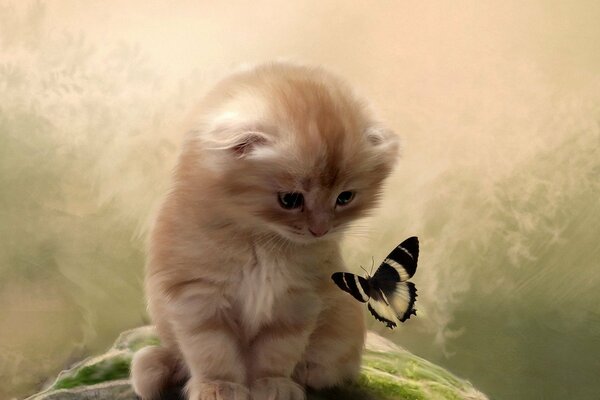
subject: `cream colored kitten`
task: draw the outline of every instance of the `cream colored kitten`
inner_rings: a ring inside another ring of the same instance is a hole
[[[173,178],[172,188],[160,211],[150,238],[146,283],[149,311],[162,341],[161,347],[148,347],[138,352],[133,360],[132,375],[135,392],[144,399],[155,399],[166,386],[186,379],[187,397],[192,400],[299,400],[305,398],[304,387],[324,388],[355,377],[359,370],[365,331],[362,306],[335,286],[330,277],[333,272],[344,270],[337,243],[347,226],[375,206],[383,179],[390,173],[398,152],[396,136],[380,127],[366,107],[342,81],[321,69],[276,62],[237,73],[220,82],[206,97],[197,114],[197,120],[184,145]]]

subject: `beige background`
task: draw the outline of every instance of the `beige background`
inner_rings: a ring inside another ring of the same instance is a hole
[[[47,378],[74,360],[107,347],[121,330],[146,323],[142,291],[143,239],[149,217],[164,186],[180,138],[179,124],[206,86],[238,64],[285,57],[324,65],[344,76],[377,105],[383,119],[403,138],[403,159],[391,181],[380,213],[346,241],[347,262],[353,270],[379,260],[399,241],[415,233],[421,237],[422,253],[417,279],[419,316],[392,333],[372,320],[372,327],[410,349],[468,379],[495,399],[591,399],[600,393],[597,375],[600,370],[600,273],[600,180],[600,2],[594,1],[210,1],[13,1],[0,1],[0,383],[0,398],[19,398],[38,389]]]

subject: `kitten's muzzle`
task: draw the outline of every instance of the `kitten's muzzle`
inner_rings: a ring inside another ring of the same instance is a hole
[[[328,228],[324,227],[315,227],[313,228],[308,228],[309,231],[313,236],[318,237],[324,236],[329,230]]]

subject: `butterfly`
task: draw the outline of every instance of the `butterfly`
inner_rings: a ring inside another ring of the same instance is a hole
[[[349,293],[360,302],[367,303],[369,311],[377,320],[386,324],[391,330],[397,326],[397,321],[403,322],[416,314],[415,305],[417,294],[417,290],[414,284],[408,281],[416,272],[419,253],[419,243],[417,237],[410,237],[393,249],[380,265],[373,276],[362,277],[358,275],[346,272],[337,272],[332,275],[332,279],[339,288]]]

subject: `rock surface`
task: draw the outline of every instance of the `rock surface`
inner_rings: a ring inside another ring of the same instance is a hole
[[[362,372],[358,382],[341,388],[309,393],[308,400],[461,400],[487,400],[487,397],[477,390],[468,382],[456,377],[444,369],[414,355],[376,334],[369,332],[363,360]],[[158,339],[153,328],[149,326],[127,331],[120,335],[112,348],[106,353],[100,356],[87,359],[62,372],[47,390],[32,396],[27,400],[136,400],[128,379],[130,362],[134,352],[145,346],[159,344]],[[164,400],[182,399],[179,389],[175,388],[170,392],[165,394]]]

